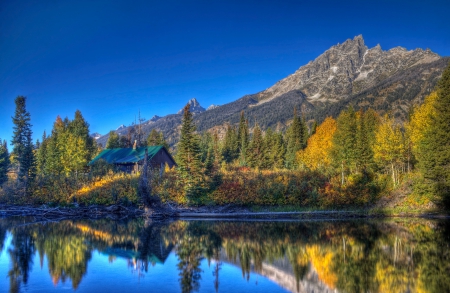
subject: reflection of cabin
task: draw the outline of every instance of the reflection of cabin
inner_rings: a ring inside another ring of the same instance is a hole
[[[145,152],[147,149],[149,165],[155,168],[165,167],[166,162],[170,168],[177,164],[176,162],[164,146],[160,145],[161,146],[153,146],[134,148],[125,148],[105,149],[91,161],[88,165],[91,165],[101,159],[105,160],[108,164],[113,164],[121,170],[129,173],[138,171],[143,164],[145,156]]]

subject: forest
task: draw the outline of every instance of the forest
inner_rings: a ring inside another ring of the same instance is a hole
[[[321,209],[376,207],[381,199],[395,203],[396,208],[408,210],[416,209],[421,210],[435,208],[449,210],[450,204],[450,67],[447,67],[433,92],[425,98],[424,103],[411,109],[408,119],[403,122],[388,114],[381,116],[371,108],[355,110],[352,106],[346,107],[335,117],[326,117],[320,124],[307,122],[304,116],[294,108],[292,121],[284,133],[270,128],[263,132],[256,121],[251,126],[243,111],[237,125],[229,124],[223,137],[213,130],[198,132],[188,105],[184,108],[180,139],[176,146],[175,158],[178,167],[153,170],[144,165],[140,173],[132,174],[120,172],[105,162],[100,161],[89,167],[88,163],[102,150],[89,135],[89,124],[77,109],[73,120],[57,117],[50,135],[44,133],[41,140],[32,142],[31,115],[26,109],[26,97],[16,97],[16,110],[13,117],[14,129],[10,153],[6,139],[0,143],[0,203],[15,204],[82,205],[101,204],[146,205],[142,196],[143,184],[146,193],[159,201],[193,206],[233,204],[251,206]],[[134,140],[139,146],[152,145],[164,145],[167,149],[164,133],[153,130],[147,137],[143,137],[137,125],[126,136],[110,132],[106,148],[132,147]]]

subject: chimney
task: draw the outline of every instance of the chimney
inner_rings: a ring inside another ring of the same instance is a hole
[[[136,150],[137,142],[137,140],[135,140],[133,146],[133,150]]]

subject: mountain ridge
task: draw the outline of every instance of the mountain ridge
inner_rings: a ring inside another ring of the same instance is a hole
[[[292,119],[294,107],[308,120],[314,119],[320,123],[327,115],[337,116],[343,108],[353,105],[356,109],[372,107],[380,113],[391,112],[400,120],[405,120],[412,105],[421,102],[425,96],[431,92],[450,59],[442,57],[428,49],[407,50],[402,47],[396,47],[386,51],[382,50],[380,44],[370,49],[365,45],[363,37],[360,35],[331,47],[315,59],[300,67],[293,73],[266,89],[254,94],[250,94],[216,108],[205,110],[195,98],[189,100],[198,132],[214,129],[223,133],[227,124],[238,124],[240,113],[243,110],[252,127],[257,122],[263,130],[269,127],[283,131]],[[145,122],[141,128],[146,136],[153,129],[162,131],[170,144],[175,145],[178,139],[182,115],[181,109],[177,114],[166,115],[153,122]],[[107,144],[107,135],[96,140],[103,145]],[[119,130],[122,136],[129,128]]]

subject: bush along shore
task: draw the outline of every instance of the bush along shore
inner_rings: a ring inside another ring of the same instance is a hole
[[[206,179],[195,189],[186,189],[179,177],[178,170],[166,168],[162,171],[148,169],[146,173],[128,174],[105,169],[103,174],[95,175],[94,170],[91,175],[36,177],[31,185],[27,188],[19,182],[11,180],[0,189],[0,216],[38,216],[43,218],[108,217],[116,219],[139,216],[158,218],[176,217],[263,218],[331,218],[387,216],[413,216],[442,214],[429,199],[415,195],[412,191],[414,178],[404,178],[404,184],[393,190],[389,185],[389,176],[381,176],[367,183],[360,177],[355,177],[344,186],[337,182],[328,179],[319,172],[306,172],[295,170],[258,170],[247,168],[228,166],[217,171],[216,176],[212,179]]]

